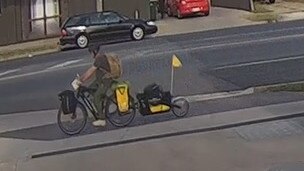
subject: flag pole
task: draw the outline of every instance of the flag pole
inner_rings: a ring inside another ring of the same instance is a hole
[[[171,86],[170,91],[171,95],[173,95],[174,77],[174,69],[182,66],[182,63],[181,62],[176,55],[173,55],[171,61],[172,62],[171,65]]]
[[[171,65],[171,86],[170,91],[171,95],[173,95],[173,91],[174,77],[174,67],[175,66]]]

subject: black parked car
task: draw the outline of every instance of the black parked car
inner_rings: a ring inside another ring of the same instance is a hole
[[[145,35],[152,34],[156,33],[158,29],[154,22],[150,21],[146,21],[139,19],[130,19],[113,11],[106,11],[104,12],[97,12],[78,15],[70,17],[64,22],[62,26],[61,31],[60,45],[64,45],[69,44],[77,45],[79,48],[83,48],[87,47],[90,41],[94,42],[99,41],[111,41],[121,39],[128,37],[134,40],[139,40],[144,39]]]

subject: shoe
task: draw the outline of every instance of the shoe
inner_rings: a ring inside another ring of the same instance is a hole
[[[92,124],[97,127],[105,127],[106,125],[106,121],[104,120],[95,120],[97,121],[93,121]]]

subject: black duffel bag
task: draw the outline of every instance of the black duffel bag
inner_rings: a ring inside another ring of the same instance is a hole
[[[163,91],[161,86],[157,84],[153,83],[154,84],[151,84],[145,87],[144,90],[144,95],[147,97],[145,98],[151,99],[156,98],[161,99],[162,97]]]
[[[75,93],[73,91],[69,90],[66,90],[62,92],[58,95],[59,97],[60,102],[61,100],[61,108],[64,114],[76,113],[75,112],[78,101],[76,97],[75,98]]]

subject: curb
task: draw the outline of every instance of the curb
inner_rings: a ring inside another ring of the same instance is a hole
[[[247,95],[253,94],[254,92],[254,88],[247,88],[249,89],[242,90],[230,91],[226,92],[222,92],[207,94],[201,94],[186,96],[184,96],[190,103],[197,102],[212,100],[219,99],[234,97],[242,96]]]
[[[304,81],[300,81],[298,82],[282,83],[262,86],[252,87],[246,89],[233,91],[221,92],[214,93],[208,94],[199,94],[195,95],[183,96],[185,98],[191,103],[196,102],[212,100],[219,99],[234,97],[236,97],[258,93],[273,92],[284,91],[288,91],[299,92],[304,91]]]
[[[28,53],[20,55],[13,56],[0,58],[0,62],[3,62],[13,60],[25,58],[30,58],[34,57],[38,55],[50,54],[61,51],[58,49],[60,48],[54,48],[56,49],[51,49],[40,51]]]
[[[298,20],[303,20],[304,18],[304,11],[298,11],[296,12],[284,13],[279,15],[277,22],[293,21]]]
[[[304,81],[301,81],[297,82],[284,83],[269,85],[263,86],[253,87],[253,92],[256,93],[270,92],[285,91],[303,91],[304,89]]]

